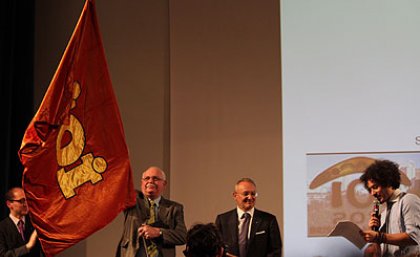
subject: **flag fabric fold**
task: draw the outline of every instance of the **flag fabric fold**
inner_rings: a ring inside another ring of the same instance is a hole
[[[24,166],[23,183],[32,221],[37,231],[43,249],[47,257],[55,255],[89,236],[109,223],[125,208],[135,205],[135,193],[133,185],[131,167],[121,119],[115,95],[113,91],[98,24],[94,1],[86,0],[82,13],[51,83],[37,112],[26,130],[19,153],[20,160]]]

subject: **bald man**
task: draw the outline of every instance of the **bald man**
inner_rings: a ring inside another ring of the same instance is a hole
[[[36,257],[43,256],[40,245],[37,239],[37,234],[32,225],[29,219],[28,212],[28,208],[24,192],[22,188],[16,187],[8,191],[5,196],[6,200],[6,204],[10,212],[9,216],[0,222],[0,257],[16,257],[20,256],[27,257]]]
[[[165,173],[159,167],[150,167],[142,174],[141,185],[141,192],[138,192],[136,206],[126,210],[123,235],[120,241],[116,256],[119,257],[144,257],[148,256],[153,257],[175,257],[175,246],[186,244],[186,239],[187,231],[184,220],[183,206],[176,202],[167,199],[162,196],[167,184]]]

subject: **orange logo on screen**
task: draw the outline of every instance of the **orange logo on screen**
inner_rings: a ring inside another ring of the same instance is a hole
[[[57,171],[57,178],[62,192],[65,198],[68,199],[76,195],[75,189],[90,181],[92,184],[96,184],[103,179],[101,173],[105,172],[107,167],[107,163],[105,159],[101,157],[95,157],[92,153],[88,153],[82,156],[85,144],[85,135],[83,127],[79,120],[74,115],[70,114],[68,124],[64,124],[60,126],[60,130],[57,137],[56,144],[57,162],[62,168]],[[71,109],[76,108],[76,101],[81,93],[81,87],[77,81],[71,85],[72,98]],[[77,163],[82,163],[74,167],[72,166]],[[66,172],[65,167],[69,168]]]
[[[324,184],[338,178],[357,173],[363,173],[365,169],[375,161],[375,159],[367,157],[353,157],[340,162],[328,168],[320,174],[313,179],[309,186],[309,189],[315,189]],[[361,183],[358,178],[348,184],[346,195],[350,204],[358,208],[363,208],[371,204],[371,198],[366,202],[360,202],[356,195],[356,186]],[[333,207],[339,207],[342,205],[341,182],[337,181],[332,183],[332,196],[331,194],[332,203],[331,203]],[[408,186],[411,184],[410,180],[405,174],[400,171],[401,177],[401,184]]]

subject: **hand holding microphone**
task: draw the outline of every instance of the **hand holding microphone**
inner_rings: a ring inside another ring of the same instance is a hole
[[[379,209],[380,201],[376,198],[375,197],[373,208],[373,210],[371,214],[371,218],[369,222],[369,227],[374,231],[379,231],[380,225],[380,216]]]
[[[380,215],[379,208],[380,202],[375,196],[375,199],[373,203],[373,210],[371,213],[371,215],[368,226],[369,226],[370,230],[364,231],[361,232],[361,234],[367,242],[370,242],[377,243],[382,240],[381,236],[382,238],[383,233],[379,232],[380,224]]]

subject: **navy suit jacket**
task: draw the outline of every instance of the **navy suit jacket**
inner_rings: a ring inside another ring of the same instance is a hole
[[[36,257],[43,256],[39,242],[37,242],[36,247],[32,248],[30,252],[26,249],[25,245],[28,241],[34,229],[29,219],[29,216],[25,216],[25,237],[26,241],[23,240],[16,226],[10,217],[3,219],[0,223],[0,257],[15,257],[19,256],[30,257]]]
[[[269,213],[254,209],[254,215],[252,220],[250,236],[248,242],[247,257],[280,257],[282,250],[282,244],[279,227],[275,216]],[[216,219],[216,224],[222,235],[227,252],[237,256],[239,256],[238,234],[238,227],[239,223],[238,220],[237,209],[235,209],[222,214],[218,215]]]

